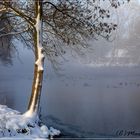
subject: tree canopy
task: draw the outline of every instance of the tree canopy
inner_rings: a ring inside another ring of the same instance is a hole
[[[87,38],[92,38],[97,39],[99,35],[108,40],[113,30],[115,30],[118,24],[110,21],[112,8],[116,8],[125,2],[125,0],[48,0],[41,0],[42,6],[42,36],[43,46],[46,54],[49,58],[60,55],[65,53],[64,49],[61,47],[67,44],[70,46],[75,45],[74,47],[78,47],[77,43],[83,46],[88,45],[85,43]],[[4,0],[0,2],[0,8],[1,6],[0,15],[0,19],[4,18],[2,13],[5,13],[10,21],[5,26],[5,27],[0,30],[0,38],[3,36],[12,35],[12,37],[20,40],[27,46],[34,50],[34,41],[33,36],[36,14],[37,12],[34,0],[27,1],[19,0],[20,1],[12,0]],[[4,28],[11,29],[7,32],[3,33]]]
[[[21,0],[4,0],[0,2],[0,20],[5,18],[9,21],[4,27],[0,29],[0,38],[8,36],[12,37],[12,39],[18,39],[24,43],[26,47],[27,46],[33,49],[35,56],[35,60],[34,77],[32,87],[32,92],[29,103],[27,115],[37,114],[39,107],[40,99],[43,77],[44,54],[46,54],[47,58],[53,61],[55,57],[64,54],[66,45],[75,49],[80,50],[81,46],[87,47],[86,40],[92,38],[96,39],[100,36],[108,40],[110,37],[113,31],[117,28],[117,24],[111,20],[111,14],[112,8],[116,8],[122,4],[123,4],[125,0],[34,0],[27,1]]]

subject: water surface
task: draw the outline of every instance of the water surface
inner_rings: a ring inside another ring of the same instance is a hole
[[[116,136],[116,132],[119,130],[132,130],[140,132],[140,119],[139,121],[140,115],[140,67],[92,67],[81,65],[71,65],[65,69],[62,76],[54,74],[51,68],[48,68],[48,74],[45,73],[43,87],[43,91],[41,101],[41,116],[44,121],[48,126],[52,126],[57,128],[61,130],[65,137],[107,137]],[[29,96],[30,96],[33,71],[33,60],[32,56],[27,53],[20,56],[22,59],[22,63],[17,60],[11,68],[11,66],[5,67],[1,65],[0,72],[0,104],[6,104],[10,107],[18,110],[22,112],[26,111]],[[63,66],[65,67],[65,63]]]

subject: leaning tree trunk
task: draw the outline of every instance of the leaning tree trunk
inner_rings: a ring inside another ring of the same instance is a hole
[[[34,77],[32,87],[32,91],[29,103],[28,108],[27,114],[30,115],[35,114],[33,113],[37,114],[38,112],[40,100],[41,91],[42,87],[43,75],[43,71],[44,59],[42,43],[42,0],[36,0],[35,4],[36,10],[36,23],[34,27],[34,32],[33,36],[34,40],[35,59],[34,73]]]

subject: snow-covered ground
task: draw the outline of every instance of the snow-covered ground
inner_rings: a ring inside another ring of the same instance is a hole
[[[52,138],[56,135],[59,135],[60,133],[60,131],[55,129],[52,127],[51,126],[48,130],[48,127],[42,124],[39,120],[37,116],[29,116],[28,117],[27,112],[23,114],[15,110],[11,109],[4,105],[0,105],[0,139],[25,139],[36,139],[36,140],[41,138],[43,139]]]

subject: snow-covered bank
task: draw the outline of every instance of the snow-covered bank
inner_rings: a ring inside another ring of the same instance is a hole
[[[14,140],[14,138],[18,139],[22,138],[29,139],[46,138],[50,138],[49,137],[53,138],[53,136],[61,134],[60,133],[60,131],[55,129],[52,127],[49,128],[51,129],[46,128],[48,127],[39,122],[39,119],[36,119],[36,117],[28,117],[24,114],[22,114],[19,112],[15,110],[13,110],[4,105],[0,105],[0,139],[8,139],[12,137]]]

